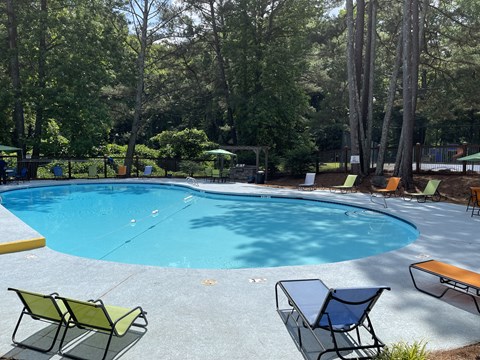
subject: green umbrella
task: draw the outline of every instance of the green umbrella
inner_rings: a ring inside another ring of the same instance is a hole
[[[223,164],[224,156],[226,155],[231,156],[235,156],[237,155],[233,153],[223,149],[213,149],[215,150],[211,150],[205,151],[206,154],[215,155],[217,155],[217,158],[219,158],[220,166],[220,170],[222,173],[223,169]]]
[[[0,151],[7,152],[11,152],[20,151],[23,149],[14,147],[4,145],[0,145]]]
[[[205,153],[215,155],[228,155],[233,156],[237,155],[233,153],[223,149],[213,149],[215,150],[211,150],[205,151]]]
[[[457,161],[480,161],[480,152],[477,153],[463,157],[457,159]]]

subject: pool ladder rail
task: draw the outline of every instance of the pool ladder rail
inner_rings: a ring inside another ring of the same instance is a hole
[[[198,182],[195,178],[191,177],[187,177],[186,180],[187,184],[190,184],[194,186],[198,187],[200,186]]]

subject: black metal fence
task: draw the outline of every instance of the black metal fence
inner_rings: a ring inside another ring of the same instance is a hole
[[[480,172],[480,161],[477,163],[469,161],[458,161],[459,158],[480,152],[480,145],[470,144],[439,146],[423,146],[420,144],[415,144],[413,151],[413,171],[417,173],[436,172],[447,172],[460,173],[464,174],[474,172]],[[351,150],[346,146],[345,148],[337,150],[319,152],[317,158],[317,172],[328,171],[343,171],[348,172],[351,165]],[[397,152],[397,148],[388,148],[385,153],[384,166],[384,170],[389,171],[393,171]],[[378,156],[379,147],[375,147],[371,149],[371,169],[375,168]]]
[[[27,168],[27,178],[32,179],[51,179],[56,177],[53,171],[53,167],[60,167],[62,171],[62,177],[67,179],[82,178],[117,178],[119,166],[124,165],[125,157],[62,158],[48,158],[32,159],[28,158],[18,161],[16,156],[3,156],[8,165],[10,176],[20,174],[23,168]],[[417,173],[433,172],[456,173],[466,174],[480,172],[480,163],[459,161],[458,158],[480,152],[480,145],[473,145],[467,144],[443,146],[423,146],[418,144],[414,146],[413,157],[413,171]],[[189,160],[167,159],[135,157],[130,173],[131,177],[141,177],[146,166],[152,166],[153,170],[151,176],[156,177],[185,176],[203,176],[207,167],[213,168],[215,160],[193,159]],[[348,172],[351,167],[351,150],[346,147],[342,149],[318,152],[316,167],[317,172]],[[388,148],[385,157],[384,170],[392,171],[394,167],[397,148]],[[371,167],[375,168],[378,155],[378,147],[372,148]],[[244,176],[246,180],[252,176]]]

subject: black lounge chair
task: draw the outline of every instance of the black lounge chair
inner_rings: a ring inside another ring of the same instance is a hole
[[[277,311],[286,325],[296,329],[296,334],[290,333],[298,348],[306,359],[311,359],[310,354],[319,352],[317,359],[328,353],[334,352],[340,359],[370,359],[378,355],[384,345],[378,338],[375,333],[369,317],[369,313],[384,290],[391,290],[386,286],[374,287],[350,288],[329,289],[320,279],[306,279],[304,280],[289,280],[279,281],[275,286]],[[321,347],[314,351],[307,349],[302,334],[305,330],[313,336],[308,336]],[[331,339],[331,344],[327,345],[322,339],[322,331],[328,333]],[[281,308],[284,304],[286,308]]]

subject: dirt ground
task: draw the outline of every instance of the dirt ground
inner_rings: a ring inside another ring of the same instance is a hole
[[[438,179],[442,181],[439,187],[439,191],[442,196],[442,201],[465,205],[467,205],[470,194],[469,188],[473,186],[480,186],[480,175],[471,175],[439,174],[433,173],[422,175],[414,175],[414,188],[407,189],[410,191],[422,191],[427,183],[429,179]],[[428,360],[480,360],[480,342],[466,347],[444,351],[437,351],[429,353]],[[343,184],[346,175],[342,173],[333,173],[331,174],[317,174],[316,179],[316,184],[319,189],[335,185]],[[269,180],[266,186],[296,188],[299,184],[303,183],[304,178],[284,177],[279,177],[281,178]],[[373,187],[372,182],[379,181],[372,176],[363,179],[357,187],[358,191],[368,193]],[[406,191],[402,187],[399,191]]]

